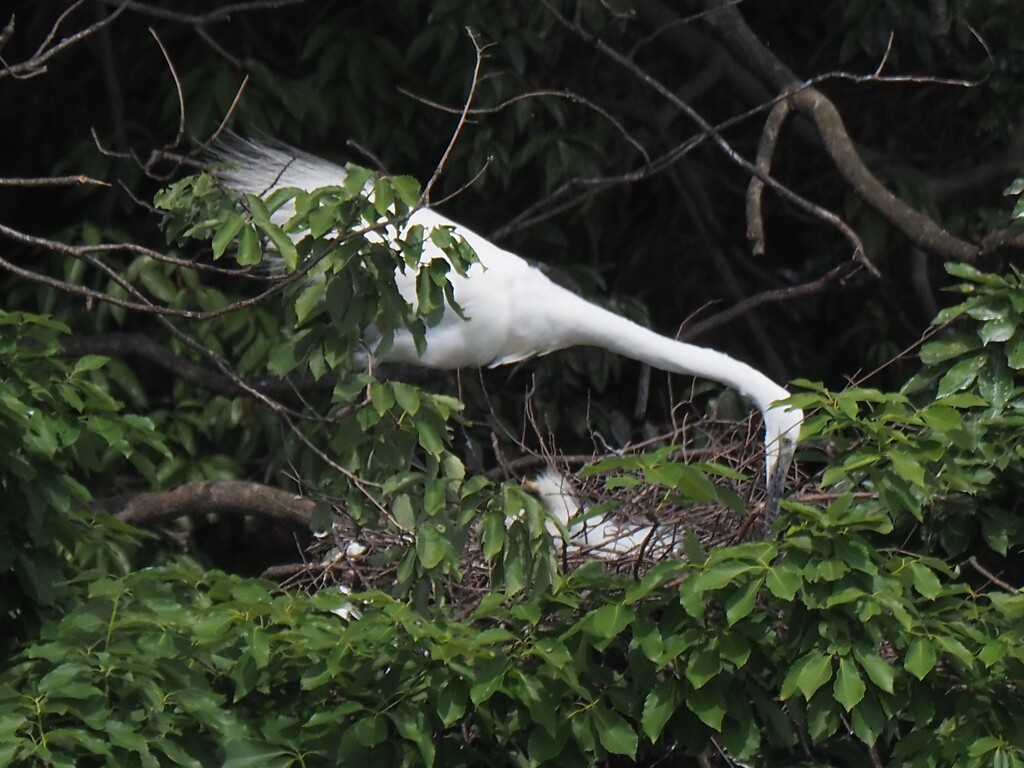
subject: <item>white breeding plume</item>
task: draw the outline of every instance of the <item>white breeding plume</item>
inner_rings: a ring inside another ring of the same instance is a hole
[[[399,329],[383,360],[449,369],[471,366],[498,366],[578,345],[597,346],[665,371],[711,379],[732,388],[759,407],[765,423],[765,457],[769,503],[774,503],[783,488],[785,474],[792,458],[803,416],[802,410],[773,404],[791,394],[758,370],[723,353],[665,337],[587,301],[556,284],[523,259],[491,243],[482,236],[428,208],[418,208],[401,226],[421,225],[428,232],[437,226],[450,226],[475,252],[480,262],[471,266],[465,276],[450,273],[454,297],[466,318],[447,310],[438,324],[426,329],[426,349],[419,355],[410,332]],[[236,190],[263,196],[283,187],[296,187],[307,191],[343,183],[346,169],[314,156],[280,147],[242,141],[222,145],[216,156],[227,165],[215,173],[225,185]],[[395,274],[398,289],[410,304],[416,305],[415,269]],[[447,258],[441,249],[425,238],[421,263]],[[296,213],[290,203],[274,213],[273,220],[282,225]],[[384,236],[401,235],[391,227]]]

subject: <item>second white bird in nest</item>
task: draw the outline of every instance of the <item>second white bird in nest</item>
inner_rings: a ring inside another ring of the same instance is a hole
[[[783,489],[786,471],[793,456],[803,417],[802,410],[774,404],[791,393],[758,370],[723,353],[665,337],[587,301],[555,283],[523,259],[428,208],[418,208],[402,225],[402,231],[386,230],[399,238],[409,226],[420,225],[428,232],[437,226],[450,226],[475,252],[480,262],[471,266],[465,276],[450,273],[454,299],[464,311],[464,317],[447,310],[440,321],[426,330],[426,350],[418,352],[411,333],[400,328],[383,360],[447,369],[475,366],[498,366],[578,345],[599,347],[668,372],[707,378],[731,387],[759,407],[765,424],[765,464],[769,505],[773,505]],[[348,171],[328,161],[294,150],[241,141],[221,146],[217,156],[228,165],[215,173],[225,185],[238,191],[264,196],[283,187],[296,187],[306,191],[342,184]],[[396,283],[405,300],[416,306],[416,271],[411,269],[395,273]],[[424,240],[421,266],[435,259],[446,259],[445,253],[428,239]],[[273,214],[274,223],[283,224],[296,213],[290,202]]]
[[[674,550],[677,544],[670,529],[664,530],[665,536],[660,536],[653,526],[640,526],[616,522],[608,516],[589,516],[572,481],[552,467],[548,467],[536,477],[522,481],[522,487],[536,496],[550,517],[546,525],[549,535],[557,541],[562,539],[562,528],[567,532],[566,547],[569,554],[580,554],[603,559],[638,555],[642,552],[653,559],[659,559]]]

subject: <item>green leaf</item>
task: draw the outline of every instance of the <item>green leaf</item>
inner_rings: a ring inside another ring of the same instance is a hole
[[[769,590],[775,597],[787,601],[792,601],[803,582],[803,575],[801,569],[792,565],[788,561],[783,561],[769,570],[766,576],[765,583]]]
[[[1006,743],[1002,738],[995,736],[984,736],[974,740],[968,750],[968,756],[977,758],[994,751],[1003,747]],[[991,765],[998,765],[994,761]]]
[[[428,524],[421,527],[416,536],[416,551],[421,564],[428,569],[434,568],[444,559],[447,547],[446,542],[439,532],[437,524]]]
[[[836,699],[848,712],[863,699],[866,687],[853,660],[848,657],[840,657],[838,669],[833,690]]]
[[[148,741],[146,737],[137,732],[136,728],[125,723],[110,719],[105,725],[105,733],[113,745],[144,756],[150,755]]]
[[[258,670],[264,669],[268,666],[270,658],[270,644],[267,632],[262,629],[258,626],[254,626],[251,633],[250,640],[250,646],[253,659]]]
[[[435,755],[435,748],[432,736],[432,732],[426,721],[426,714],[423,709],[404,705],[399,705],[388,713],[398,732],[405,739],[413,743],[419,751],[420,756],[427,768],[432,768]]]
[[[236,211],[231,211],[226,215],[224,220],[214,236],[212,242],[213,257],[216,260],[222,257],[228,246],[234,240],[245,223],[243,218]]]
[[[619,714],[598,704],[593,710],[597,731],[598,738],[601,744],[609,753],[624,755],[635,758],[638,745],[638,737],[632,726]]]
[[[431,423],[427,421],[418,421],[416,424],[418,440],[421,447],[430,454],[436,457],[441,455],[444,449],[444,444],[437,431]]]
[[[986,359],[985,354],[974,354],[953,365],[940,380],[937,394],[941,397],[966,389],[977,379],[977,375],[985,365]]]
[[[373,205],[378,214],[383,217],[393,213],[392,209],[394,204],[394,196],[390,180],[386,178],[379,178],[374,181],[372,199]]]
[[[692,582],[691,587],[695,592],[715,591],[735,581],[737,577],[756,569],[753,564],[742,562],[731,562],[727,561],[713,564],[705,565],[704,569],[694,577],[687,581]]]
[[[485,513],[482,525],[482,553],[485,559],[490,561],[500,552],[505,542],[506,527],[503,517],[498,513],[491,512]]]
[[[420,186],[418,181],[414,177],[402,175],[390,177],[390,182],[399,196],[404,205],[411,208],[419,202],[420,192]]]
[[[925,472],[924,468],[914,457],[895,449],[891,449],[886,453],[892,464],[893,469],[898,476],[918,487],[923,488],[925,484]]]
[[[855,735],[866,745],[875,745],[879,737],[885,729],[889,722],[889,718],[876,701],[872,700],[863,701],[853,711],[850,716],[850,724]]]
[[[824,654],[814,651],[808,654],[797,664],[795,682],[805,699],[809,700],[817,690],[831,679],[833,674],[832,663],[834,658],[829,654]]]
[[[686,695],[686,705],[701,721],[716,731],[721,731],[723,722],[728,710],[722,690],[715,683],[698,690],[688,691]]]
[[[411,416],[415,416],[420,407],[420,391],[415,387],[403,382],[394,381],[392,385],[394,391],[394,395],[400,407]]]
[[[1019,195],[1024,192],[1024,178],[1017,178],[1012,182],[1003,190],[1003,194],[1007,196],[1012,196]]]
[[[942,591],[942,587],[940,581],[932,570],[920,563],[916,562],[911,562],[908,567],[910,571],[915,589],[924,597],[928,599],[935,599]]]
[[[722,669],[721,661],[717,650],[710,648],[704,648],[695,651],[689,655],[685,672],[685,676],[695,690],[699,690],[718,675]]]
[[[297,323],[300,325],[306,321],[314,310],[322,306],[322,302],[326,291],[326,283],[322,280],[308,283],[302,292],[295,301],[295,310]]]
[[[695,467],[675,462],[644,467],[644,477],[648,482],[658,484],[678,491],[688,498],[698,502],[707,502],[716,499],[718,495],[717,487],[705,474]]]
[[[225,756],[222,768],[285,768],[293,762],[286,752],[275,746],[246,739],[242,740],[229,740],[224,746]]]
[[[440,686],[437,691],[437,713],[445,727],[449,727],[461,718],[465,713],[467,701],[467,692],[462,685],[448,683]]]
[[[1019,370],[1024,369],[1024,334],[1020,334],[1006,347],[1006,356],[1008,365],[1015,370]]]
[[[937,661],[935,646],[931,640],[922,637],[915,640],[908,649],[904,666],[912,674],[922,681],[934,667]]]
[[[893,693],[894,675],[893,667],[874,651],[855,649],[853,654],[871,681],[879,688],[887,693]]]
[[[158,262],[146,261],[139,275],[141,283],[152,296],[165,304],[172,304],[174,300],[177,290],[174,284],[163,270],[164,266]]]
[[[987,321],[981,327],[978,332],[979,337],[985,345],[992,343],[1003,343],[1009,341],[1014,335],[1016,328],[1016,318],[1004,316]]]
[[[727,622],[731,626],[751,613],[755,605],[758,593],[765,580],[763,576],[751,581],[731,596],[725,603]]]
[[[961,336],[950,339],[931,341],[922,346],[920,353],[920,360],[927,365],[933,365],[957,358],[967,352],[978,348],[977,342]]]
[[[951,432],[961,428],[961,420],[959,411],[953,408],[936,403],[932,403],[921,412],[925,422],[930,429],[940,432]]]
[[[544,659],[545,663],[552,665],[557,669],[561,669],[572,661],[572,656],[564,643],[553,638],[539,638],[534,644],[534,654]]]
[[[260,263],[262,255],[259,239],[255,230],[252,226],[246,226],[242,228],[238,243],[238,248],[236,254],[236,260],[239,266],[252,266]]]
[[[591,612],[585,619],[585,632],[600,639],[610,639],[619,635],[633,620],[634,616],[632,610],[621,604],[613,603],[601,607]]]
[[[392,513],[395,521],[401,529],[407,532],[414,532],[416,526],[415,515],[410,497],[406,494],[401,494],[396,496],[392,504]]]
[[[645,698],[641,720],[641,726],[646,736],[652,743],[656,742],[666,723],[679,706],[682,700],[681,688],[679,682],[674,677],[657,682]]]
[[[284,261],[290,271],[294,271],[298,262],[298,253],[295,244],[287,234],[278,226],[269,221],[257,219],[255,222],[257,227],[267,236]]]
[[[102,355],[94,355],[90,354],[82,357],[77,360],[72,371],[72,375],[76,375],[82,373],[99,369],[105,366],[110,360],[110,358]]]

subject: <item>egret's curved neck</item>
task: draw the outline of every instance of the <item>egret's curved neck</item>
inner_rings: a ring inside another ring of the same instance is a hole
[[[774,401],[789,397],[790,393],[758,370],[723,353],[668,338],[582,299],[565,290],[565,302],[560,302],[557,311],[569,335],[565,346],[577,344],[601,347],[661,370],[711,379],[732,388],[751,401],[764,413]]]

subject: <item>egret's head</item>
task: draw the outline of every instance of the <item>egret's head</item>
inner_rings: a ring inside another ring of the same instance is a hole
[[[792,460],[799,437],[800,429],[804,416],[803,411],[798,408],[789,409],[785,406],[777,406],[768,409],[764,414],[765,426],[767,496],[769,508],[773,508],[784,489],[785,476]]]
[[[563,525],[567,525],[570,519],[580,511],[580,504],[575,487],[570,480],[552,467],[548,467],[533,479],[525,479],[521,484],[524,489],[537,496],[546,511]]]

